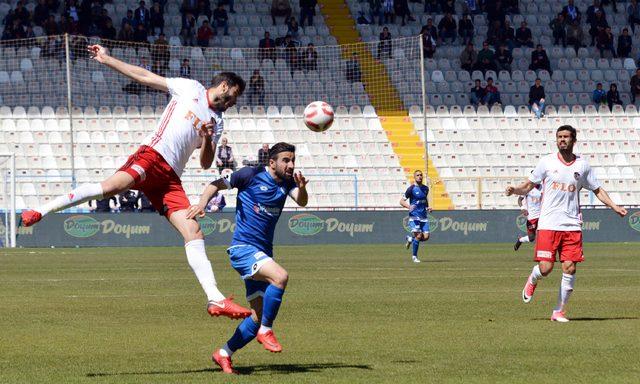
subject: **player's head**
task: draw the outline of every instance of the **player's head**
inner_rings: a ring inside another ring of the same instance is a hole
[[[223,112],[232,106],[236,104],[237,98],[243,94],[246,85],[244,79],[233,72],[221,72],[212,78],[212,85],[208,93],[209,103],[212,109],[218,112]]]
[[[414,180],[417,184],[421,184],[423,180],[423,172],[420,170],[415,170],[413,174]]]
[[[556,143],[560,151],[567,151],[572,153],[573,147],[576,141],[577,135],[576,129],[570,125],[562,125],[557,129],[556,134]]]
[[[280,142],[273,145],[269,150],[269,169],[281,180],[292,180],[295,168],[295,146],[291,144],[283,142]]]

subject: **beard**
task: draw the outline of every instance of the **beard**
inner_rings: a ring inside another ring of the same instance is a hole
[[[293,174],[290,175],[285,172],[284,170],[280,170],[276,168],[275,172],[276,176],[282,180],[290,180],[293,178]]]

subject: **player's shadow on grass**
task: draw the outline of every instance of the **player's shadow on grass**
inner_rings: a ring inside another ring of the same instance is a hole
[[[609,321],[630,320],[636,320],[640,319],[639,317],[578,317],[574,318],[570,318],[570,321]],[[549,321],[549,318],[539,318],[535,319],[538,320],[543,321],[541,320]]]
[[[264,373],[282,374],[303,373],[318,372],[330,369],[350,369],[373,370],[369,365],[358,365],[335,363],[315,363],[313,364],[284,364],[262,365],[235,367],[239,374],[247,374],[266,372]],[[128,372],[106,372],[88,373],[86,377],[130,376],[145,375],[172,375],[202,373],[220,373],[220,368],[208,368],[196,370],[164,371]]]

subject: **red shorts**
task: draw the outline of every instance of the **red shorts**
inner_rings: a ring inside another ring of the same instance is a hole
[[[527,226],[527,231],[528,235],[532,235],[536,233],[538,222],[538,218],[534,219],[532,219],[527,221],[526,228]]]
[[[172,213],[190,207],[190,202],[182,186],[180,179],[171,167],[159,153],[152,148],[142,145],[134,154],[129,157],[127,161],[118,171],[123,171],[134,177],[135,183],[132,189],[140,190],[147,196],[154,207],[160,214],[169,218]]]
[[[538,230],[536,239],[535,254],[534,261],[545,261],[556,262],[556,253],[559,253],[561,263],[565,261],[582,262],[584,259],[583,255],[582,236],[582,231],[565,231],[543,230]]]

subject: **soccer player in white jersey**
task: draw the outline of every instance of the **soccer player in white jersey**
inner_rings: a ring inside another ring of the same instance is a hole
[[[518,238],[514,246],[514,250],[517,251],[522,243],[534,242],[537,229],[538,221],[540,214],[542,194],[541,193],[541,185],[537,184],[531,191],[524,196],[519,196],[518,200],[518,204],[521,208],[523,215],[528,218],[526,226],[528,235]]]
[[[249,310],[233,302],[231,298],[227,298],[218,290],[211,264],[206,254],[203,234],[197,221],[186,217],[190,203],[182,186],[180,177],[189,158],[194,150],[200,149],[200,164],[203,169],[210,169],[215,153],[215,148],[223,129],[222,113],[234,104],[245,88],[245,81],[234,73],[224,72],[213,77],[212,86],[207,89],[195,80],[161,77],[141,67],[123,62],[109,55],[107,50],[99,45],[92,45],[87,48],[92,58],[141,84],[170,94],[171,98],[154,132],[145,139],[140,147],[116,173],[100,183],[90,183],[84,184],[40,207],[22,212],[22,223],[26,226],[33,225],[49,213],[63,210],[90,200],[107,198],[129,189],[141,190],[149,199],[153,205],[176,229],[184,238],[187,260],[208,298],[207,311],[212,316],[226,316],[232,318],[244,318],[252,314]]]
[[[556,131],[556,141],[558,152],[543,157],[527,180],[517,186],[506,186],[506,196],[514,194],[525,195],[537,184],[543,184],[541,214],[539,219],[534,261],[538,262],[528,278],[522,293],[523,302],[527,303],[531,301],[539,280],[551,273],[558,252],[563,272],[556,308],[552,312],[551,321],[568,322],[565,313],[565,308],[574,287],[577,262],[583,262],[582,230],[582,216],[580,210],[579,194],[582,187],[592,191],[598,199],[623,218],[627,213],[626,209],[615,204],[596,178],[586,160],[582,157],[573,153],[573,148],[576,141],[576,129],[569,125],[563,125]]]

